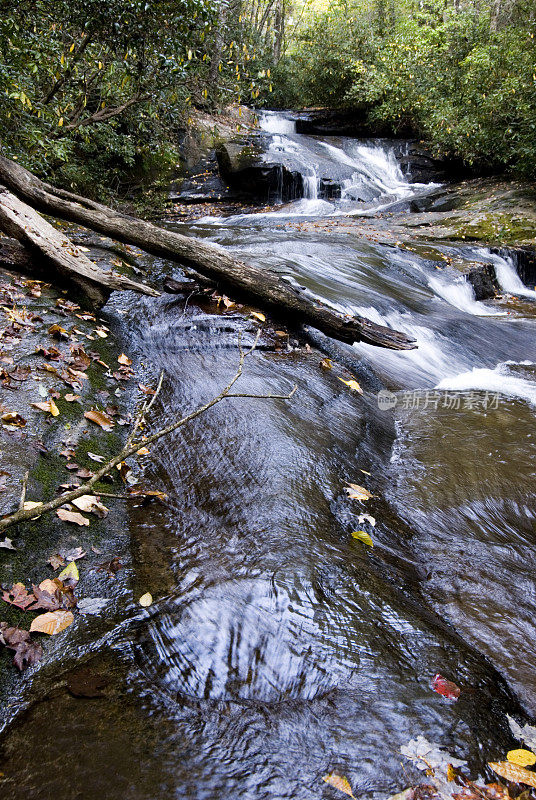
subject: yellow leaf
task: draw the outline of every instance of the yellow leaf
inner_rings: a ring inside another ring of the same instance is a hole
[[[63,117],[60,117],[58,121],[58,126],[61,127],[63,126],[63,121],[64,123]]]
[[[69,52],[73,52],[74,48],[75,48],[75,44],[73,43],[70,47]]]
[[[65,58],[63,53],[60,58],[60,61],[61,65],[64,65],[65,61]]]
[[[60,573],[58,576],[58,579],[64,582],[68,579],[72,579],[78,582],[79,580],[79,572],[77,567],[75,561],[71,561]]]
[[[150,452],[148,448],[144,447],[143,447],[136,451],[138,456],[139,455],[142,456],[149,455]]]
[[[372,547],[374,543],[370,535],[364,531],[355,531],[351,533],[352,537],[363,542],[365,544]]]
[[[325,358],[320,361],[320,365],[323,369],[330,370],[334,367],[333,366],[332,362],[329,358]]]
[[[35,632],[44,633],[48,635],[55,635],[61,632],[71,625],[74,620],[74,616],[71,611],[62,610],[58,610],[53,612],[48,612],[40,615],[33,620],[30,626],[30,632]]]
[[[252,311],[251,314],[251,316],[255,317],[257,319],[262,322],[266,322],[266,318],[264,314],[260,312],[256,312]]]
[[[522,767],[504,760],[503,762],[488,762],[489,767],[500,776],[515,783],[521,783],[529,785],[536,788],[536,773],[530,771]]]
[[[355,799],[349,782],[346,777],[338,775],[334,773],[331,773],[322,777],[325,782],[349,796]]]
[[[139,600],[139,604],[143,607],[148,607],[152,605],[153,599],[151,594],[150,593],[146,593],[140,597]]]
[[[50,413],[54,418],[60,414],[59,410],[53,400],[52,400],[40,402],[32,403],[31,402],[31,406],[36,408],[39,410]]]
[[[363,394],[363,392],[358,382],[354,379],[347,381],[341,378],[337,378],[346,385],[353,391],[355,391],[359,393],[359,394]]]
[[[363,501],[370,499],[373,495],[365,488],[355,484],[349,484],[349,486],[345,488],[345,490],[350,498],[358,500]]]
[[[507,758],[510,763],[523,767],[531,766],[536,763],[536,755],[531,751],[524,749],[515,749],[507,752]]]

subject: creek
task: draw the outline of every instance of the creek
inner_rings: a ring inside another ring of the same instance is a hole
[[[335,307],[408,332],[417,339],[418,349],[399,353],[366,345],[332,345],[322,336],[318,343],[357,377],[365,394],[355,395],[337,379],[342,373],[319,366],[324,355],[314,348],[258,349],[249,359],[240,391],[262,393],[299,388],[291,401],[229,400],[153,447],[149,478],[170,496],[167,505],[129,509],[127,522],[132,571],[129,586],[117,593],[106,623],[88,622],[71,653],[111,675],[118,691],[106,700],[77,700],[49,684],[44,700],[17,716],[4,735],[4,771],[16,776],[16,787],[6,800],[67,795],[74,798],[300,800],[340,796],[321,781],[332,770],[348,776],[356,797],[384,799],[419,777],[399,748],[420,734],[468,763],[473,775],[484,774],[487,760],[501,760],[512,745],[505,713],[521,718],[536,711],[534,672],[536,579],[531,553],[535,545],[536,399],[535,292],[522,284],[513,258],[475,245],[434,241],[413,251],[358,238],[346,230],[326,229],[326,219],[383,214],[421,202],[440,186],[411,183],[398,164],[394,143],[298,135],[288,115],[266,114],[262,123],[273,151],[291,152],[303,165],[305,197],[270,211],[170,224],[229,249],[245,261],[274,270]],[[114,294],[107,307],[133,357],[166,375],[154,425],[188,412],[217,393],[236,368],[238,331],[251,343],[257,324],[233,311],[215,314],[191,301]],[[478,300],[455,264],[459,259],[494,264],[501,290],[521,298],[517,304]],[[436,672],[454,681],[463,689],[456,703],[430,689]],[[328,173],[342,185],[339,199],[319,199],[320,180]],[[366,486],[375,496],[365,504],[350,500],[343,489],[351,482]],[[126,598],[150,590],[156,602],[145,612]],[[350,536],[362,528],[373,536],[373,549]],[[154,259],[153,270],[181,272]]]

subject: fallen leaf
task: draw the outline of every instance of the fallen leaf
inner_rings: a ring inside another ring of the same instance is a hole
[[[503,762],[488,762],[488,766],[501,777],[515,783],[522,783],[536,788],[536,773],[535,773],[515,764],[505,761]]]
[[[6,537],[4,540],[0,540],[0,548],[2,548],[12,550],[16,550],[16,548],[14,547],[11,539]]]
[[[343,379],[339,377],[338,379],[346,385],[353,391],[355,391],[359,393],[359,394],[363,394],[363,390],[361,388],[360,384],[354,379],[353,379],[346,381]]]
[[[53,399],[47,400],[49,401],[31,403],[31,406],[39,410],[50,413],[54,417],[59,416],[60,412],[55,403]]]
[[[109,679],[98,673],[94,672],[90,669],[86,667],[77,670],[69,675],[67,679],[67,687],[70,693],[77,697],[96,698],[104,696],[103,689],[109,684]]]
[[[53,570],[57,570],[61,566],[65,566],[65,561],[61,555],[57,554],[53,554],[55,555],[50,556],[47,562],[51,566]]]
[[[28,593],[25,586],[21,582],[17,582],[9,589],[2,589],[2,600],[23,610],[27,609],[37,601],[34,595]]]
[[[100,502],[98,498],[92,495],[82,495],[82,496],[72,501],[72,504],[82,511],[86,512],[93,513],[99,518],[103,518],[107,516],[109,510]]]
[[[103,563],[97,567],[97,571],[103,571],[107,572],[110,576],[115,577],[115,575],[123,566],[118,557],[114,557],[108,561]]]
[[[330,773],[330,774],[323,776],[322,780],[337,789],[349,796],[355,799],[355,797],[353,794],[351,786],[349,782],[346,777],[337,775],[336,773]]]
[[[70,561],[66,567],[62,571],[59,575],[57,579],[72,587],[76,586],[79,581],[79,572],[77,567],[75,561]]]
[[[149,593],[144,593],[139,599],[139,604],[143,607],[148,607],[152,605],[153,599],[151,594]]]
[[[96,409],[91,409],[90,411],[84,412],[84,417],[88,419],[98,425],[105,430],[110,430],[114,425],[113,421],[108,417],[104,414]]]
[[[64,395],[64,399],[68,402],[74,402],[80,399],[81,397],[80,395],[69,393],[68,393]]]
[[[137,455],[144,456],[149,455],[150,452],[148,448],[144,447],[143,447],[136,451],[137,453]]]
[[[89,520],[81,514],[77,512],[73,512],[63,508],[56,509],[57,516],[62,520],[83,526],[89,526]]]
[[[324,369],[329,370],[333,369],[333,365],[331,359],[327,358],[325,358],[320,361],[320,366]]]
[[[365,544],[372,547],[374,543],[370,535],[364,531],[355,531],[351,533],[352,537],[363,542]]]
[[[508,714],[507,717],[511,731],[515,738],[521,741],[529,748],[536,751],[536,727],[528,724],[521,726]]]
[[[350,484],[345,489],[350,499],[353,499],[361,501],[366,501],[374,496],[365,488],[355,484]]]
[[[363,522],[368,522],[371,526],[375,526],[376,522],[375,518],[370,515],[366,514],[359,515],[358,520],[358,524],[363,524]]]
[[[432,687],[435,691],[448,699],[455,700],[459,698],[461,691],[459,687],[454,683],[438,674],[436,674],[432,681]]]
[[[266,322],[266,318],[263,313],[259,312],[252,311],[251,313],[250,311],[250,315],[262,322]]]
[[[140,383],[139,382],[138,387],[144,394],[148,395],[152,395],[156,394],[156,390],[155,390]]]
[[[78,560],[86,556],[87,552],[80,546],[77,547],[68,549],[61,549],[60,552],[61,557],[65,559],[66,562]]]
[[[516,749],[508,751],[507,755],[507,760],[512,763],[522,767],[533,766],[536,762],[536,755],[531,751],[524,749]]]
[[[100,455],[98,455],[88,451],[87,454],[88,458],[96,462],[102,463],[105,461],[105,457]]]
[[[5,412],[0,417],[3,423],[7,425],[14,425],[18,427],[24,427],[26,424],[26,420],[17,413],[11,412]]]
[[[18,669],[22,671],[25,668],[31,666],[41,659],[44,651],[38,642],[32,640],[28,631],[18,628],[9,626],[6,622],[0,622],[0,643],[16,652],[13,660]]]
[[[122,365],[128,366],[132,365],[132,360],[129,358],[123,353],[118,357],[117,362]]]
[[[61,632],[71,625],[74,620],[74,616],[71,611],[63,610],[59,610],[50,612],[37,616],[32,622],[30,626],[30,632],[38,632],[50,635],[55,635]]]
[[[96,334],[101,338],[107,338],[108,334],[106,332],[103,328],[97,328],[95,331]]]
[[[69,334],[64,328],[57,324],[54,324],[49,328],[48,333],[55,338],[61,339],[62,338],[68,338]]]
[[[85,598],[78,601],[77,607],[79,612],[83,614],[98,614],[109,604],[110,600],[107,598]]]

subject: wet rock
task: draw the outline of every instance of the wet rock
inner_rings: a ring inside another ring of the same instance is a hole
[[[478,301],[494,298],[499,288],[493,264],[481,263],[475,263],[466,274],[466,280],[473,286],[475,298]]]
[[[223,179],[234,188],[268,202],[277,201],[285,202],[303,196],[303,178],[298,167],[287,154],[281,152],[281,160],[277,162],[269,159],[263,155],[263,149],[260,140],[253,142],[226,142],[219,145],[216,152],[220,173]]]

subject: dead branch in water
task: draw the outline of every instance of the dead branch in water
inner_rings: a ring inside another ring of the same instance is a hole
[[[120,452],[105,464],[85,483],[75,489],[60,495],[56,498],[43,503],[39,506],[26,509],[22,508],[0,520],[0,533],[9,527],[28,520],[33,520],[70,502],[84,495],[91,494],[94,485],[103,477],[108,474],[130,456],[134,455],[141,447],[145,447],[166,435],[176,430],[207,411],[212,407],[227,398],[240,397],[251,397],[260,399],[279,400],[290,400],[298,388],[296,384],[288,394],[235,394],[230,391],[243,373],[243,368],[246,357],[252,353],[258,342],[260,331],[258,331],[252,346],[247,350],[243,350],[239,339],[239,361],[237,370],[230,382],[225,386],[219,394],[193,412],[150,435],[141,439],[135,440],[136,434],[145,421],[147,415],[152,408],[162,386],[163,378],[163,371],[160,375],[158,385],[155,393],[149,401],[144,402],[125,445]]]

